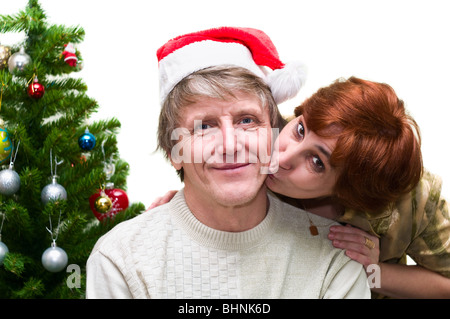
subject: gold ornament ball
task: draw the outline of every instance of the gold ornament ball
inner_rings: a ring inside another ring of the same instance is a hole
[[[104,195],[106,196],[99,196],[95,201],[95,209],[100,213],[105,213],[109,212],[112,207],[112,203],[111,199],[108,196]]]
[[[10,48],[6,46],[0,45],[0,70],[4,68],[8,65],[8,61],[11,55],[11,50]]]

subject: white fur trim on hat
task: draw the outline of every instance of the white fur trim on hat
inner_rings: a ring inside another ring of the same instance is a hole
[[[254,61],[248,48],[241,44],[237,43],[226,43],[207,40],[196,42],[187,45],[173,52],[164,58],[159,62],[160,98],[162,104],[167,96],[177,83],[190,74],[205,68],[218,65],[233,65],[242,67],[249,70],[261,78],[265,78],[264,72]]]

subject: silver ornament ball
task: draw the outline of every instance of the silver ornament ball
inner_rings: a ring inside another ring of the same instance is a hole
[[[0,240],[0,265],[2,265],[7,253],[9,252],[9,250],[7,246],[2,242]]]
[[[25,68],[31,61],[31,59],[29,55],[25,53],[24,48],[22,47],[19,52],[17,52],[11,55],[8,61],[8,67],[10,72],[12,73],[16,70],[23,72]]]
[[[68,255],[63,249],[58,247],[53,242],[52,246],[45,250],[42,256],[41,261],[44,268],[50,272],[59,272],[67,266],[68,262]]]
[[[15,194],[19,189],[20,187],[20,178],[17,172],[15,172],[12,168],[8,168],[1,171],[0,172],[0,194],[8,196]]]
[[[44,187],[41,193],[41,200],[44,205],[48,203],[51,200],[66,200],[67,198],[67,193],[65,189],[62,185],[58,184],[55,177],[53,177],[52,182],[52,183]]]

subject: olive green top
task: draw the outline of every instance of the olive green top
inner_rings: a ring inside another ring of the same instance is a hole
[[[414,190],[393,203],[381,214],[374,218],[366,214],[352,210],[346,210],[343,215],[337,221],[343,223],[347,223],[360,228],[379,237],[380,241],[380,262],[406,264],[406,255],[410,256],[418,265],[450,278],[450,218],[447,201],[441,195],[442,182],[440,177],[425,171],[421,180]]]

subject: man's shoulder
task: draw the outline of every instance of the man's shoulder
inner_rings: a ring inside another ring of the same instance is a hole
[[[328,240],[327,235],[328,237],[329,229],[332,225],[339,225],[336,221],[316,215],[312,213],[309,213],[304,210],[297,207],[291,205],[282,201],[275,196],[272,196],[272,200],[275,204],[284,226],[294,229],[296,233],[300,236],[309,238],[314,237],[316,239],[320,238]],[[310,229],[311,225],[317,228],[319,237],[313,236]]]
[[[153,231],[158,231],[160,225],[166,225],[170,218],[168,211],[168,203],[145,212],[131,219],[122,222],[118,224],[113,228],[102,236],[97,242],[93,250],[94,251],[98,250],[107,251],[119,246],[123,247],[130,246],[134,244],[138,244],[147,236]]]
[[[339,225],[336,221],[329,219],[310,213],[281,201],[277,198],[274,202],[277,212],[278,220],[276,232],[276,242],[291,247],[291,258],[298,258],[299,261],[308,259],[310,262],[304,265],[307,269],[325,273],[332,268],[337,271],[346,265],[350,261],[349,257],[345,255],[345,251],[333,246],[331,241],[328,237],[329,229],[332,225]]]

